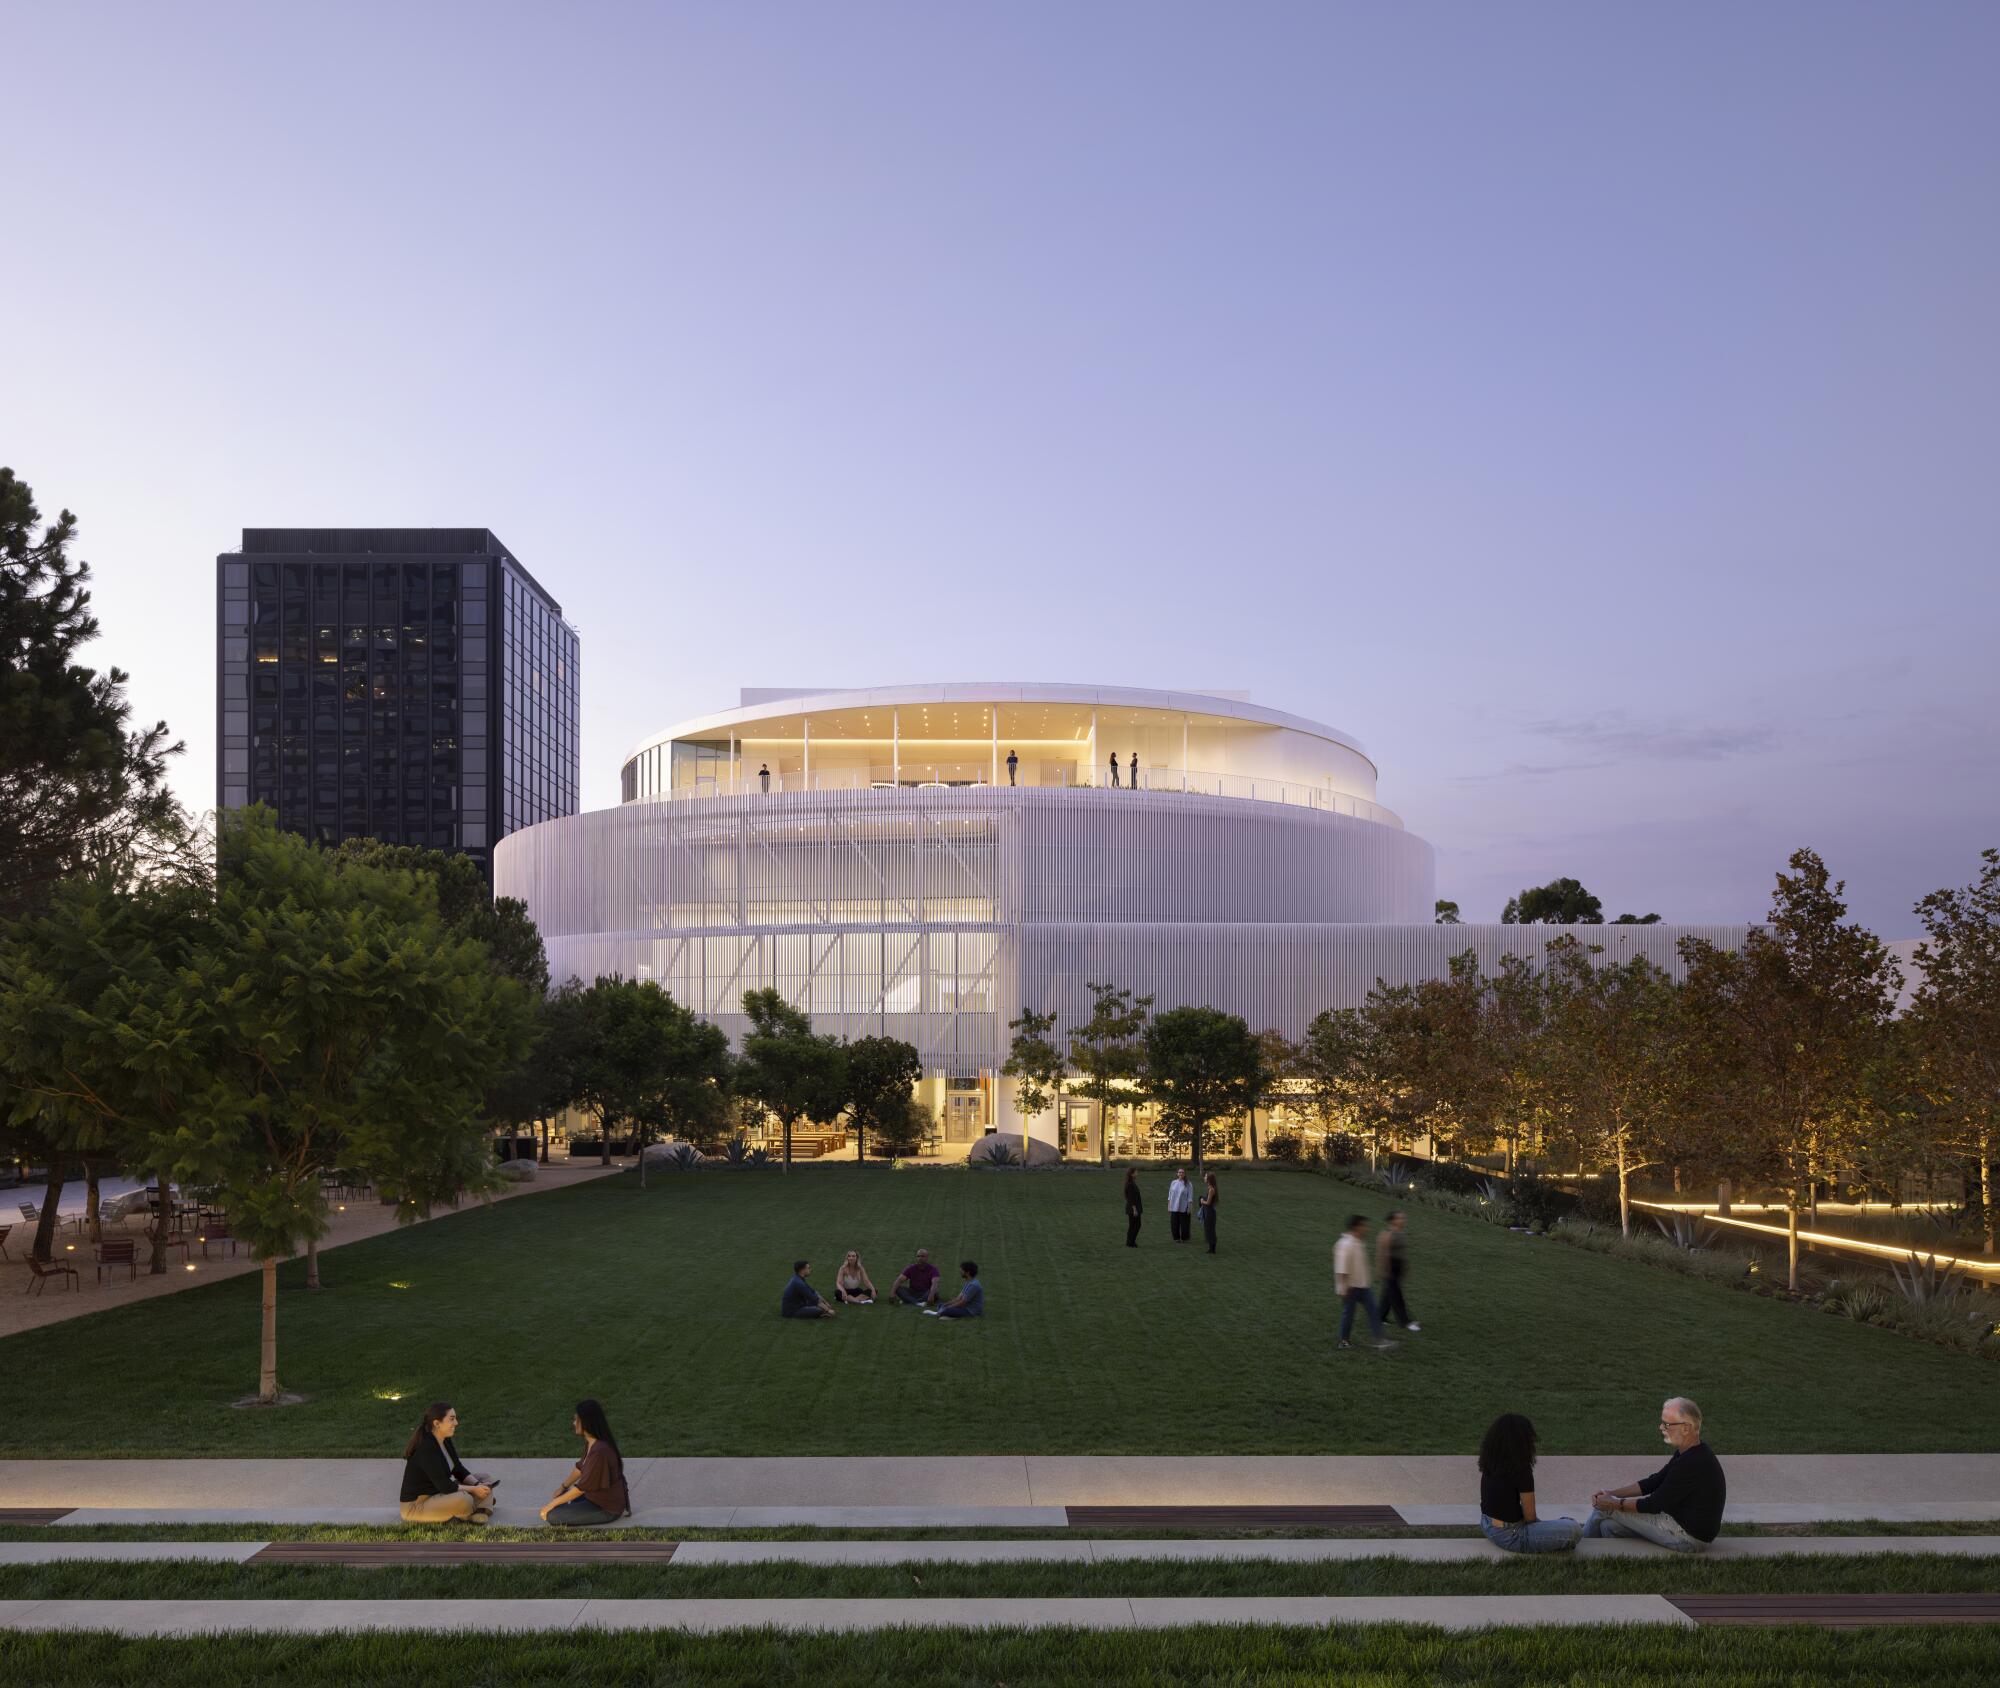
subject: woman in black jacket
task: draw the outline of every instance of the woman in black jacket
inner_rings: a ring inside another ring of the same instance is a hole
[[[1138,1235],[1141,1227],[1143,1203],[1135,1169],[1128,1168],[1123,1189],[1124,1203],[1128,1222],[1127,1247],[1136,1247]]]
[[[430,1524],[463,1520],[482,1525],[491,1521],[493,1484],[478,1479],[460,1461],[453,1439],[459,1417],[451,1403],[437,1402],[429,1406],[405,1449],[405,1467],[400,1496],[400,1516],[405,1523]]]

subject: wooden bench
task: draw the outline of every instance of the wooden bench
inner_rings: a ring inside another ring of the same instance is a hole
[[[496,1542],[443,1538],[437,1540],[358,1542],[295,1541],[268,1544],[244,1562],[250,1564],[325,1564],[366,1567],[405,1564],[575,1564],[664,1563],[672,1558],[678,1542],[658,1540],[621,1541],[593,1535],[545,1542]]]
[[[1967,1623],[2000,1624],[2000,1593],[1895,1594],[1891,1593],[1858,1593],[1854,1594],[1734,1594],[1665,1596],[1672,1605],[1701,1625],[1773,1627],[1791,1625],[1846,1629],[1884,1625]]]

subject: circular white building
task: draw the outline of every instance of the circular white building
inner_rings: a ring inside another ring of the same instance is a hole
[[[1433,932],[1434,852],[1376,800],[1376,766],[1348,734],[1227,696],[1085,686],[980,684],[816,693],[746,692],[739,708],[683,723],[640,745],[624,763],[621,807],[547,822],[507,836],[495,852],[495,893],[523,898],[543,933],[553,978],[648,977],[740,1037],[744,991],[773,985],[836,1036],[895,1035],[917,1046],[947,1142],[968,1142],[1010,1115],[996,1071],[1006,1060],[1009,1021],[1025,1007],[1056,1012],[1065,1029],[1088,1017],[1087,981],[1119,983],[1166,1006],[1207,1003],[1296,1036],[1319,1010],[1359,1000],[1378,975],[1403,971],[1355,933]]]
[[[1225,695],[1054,685],[980,684],[833,692],[746,692],[738,708],[684,723],[638,746],[624,762],[621,806],[546,822],[506,836],[495,850],[495,892],[524,899],[546,942],[553,978],[648,977],[740,1038],[743,992],[771,985],[835,1036],[898,1036],[918,1048],[927,1072],[919,1091],[951,1147],[1019,1123],[999,1070],[1022,1009],[1054,1013],[1063,1037],[1088,1019],[1091,981],[1123,986],[1166,1007],[1211,1005],[1296,1039],[1321,1010],[1359,1005],[1379,979],[1397,985],[1445,975],[1454,955],[1471,950],[1489,972],[1508,954],[1540,964],[1548,927],[1434,924],[1434,852],[1376,800],[1376,766],[1350,736]],[[1744,926],[1593,926],[1587,937],[1612,962],[1643,954],[1678,978],[1681,936],[1740,944]],[[1098,1123],[1080,1103],[1068,1115],[1071,1146],[1094,1153]],[[1031,1128],[1053,1139],[1058,1122],[1046,1116]]]

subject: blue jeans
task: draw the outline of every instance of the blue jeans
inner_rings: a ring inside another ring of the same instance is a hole
[[[1508,1524],[1495,1528],[1491,1521],[1482,1517],[1480,1527],[1489,1540],[1506,1552],[1529,1554],[1571,1551],[1582,1533],[1582,1526],[1567,1517]]]
[[[1357,1303],[1365,1309],[1371,1329],[1376,1339],[1382,1339],[1383,1333],[1380,1313],[1370,1288],[1349,1289],[1343,1297],[1338,1339],[1345,1341],[1349,1339]]]
[[[619,1515],[607,1511],[586,1498],[579,1497],[554,1508],[548,1516],[548,1524],[560,1526],[581,1526],[602,1525],[616,1523]]]
[[[940,1317],[950,1319],[960,1319],[976,1317],[981,1315],[963,1306],[948,1306],[940,1310]]]
[[[1584,1536],[1595,1538],[1625,1536],[1641,1539],[1678,1552],[1699,1552],[1712,1545],[1691,1536],[1675,1519],[1665,1512],[1652,1513],[1619,1511],[1607,1513],[1594,1509],[1582,1532]]]

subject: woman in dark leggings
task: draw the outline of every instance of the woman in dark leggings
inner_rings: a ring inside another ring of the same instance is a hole
[[[587,1398],[577,1403],[571,1429],[585,1439],[585,1452],[552,1499],[539,1510],[544,1522],[565,1527],[610,1524],[632,1511],[621,1456],[600,1402]]]
[[[1218,1193],[1216,1175],[1207,1171],[1204,1175],[1204,1192],[1199,1205],[1199,1211],[1208,1253],[1212,1255],[1217,1252],[1217,1215]]]

